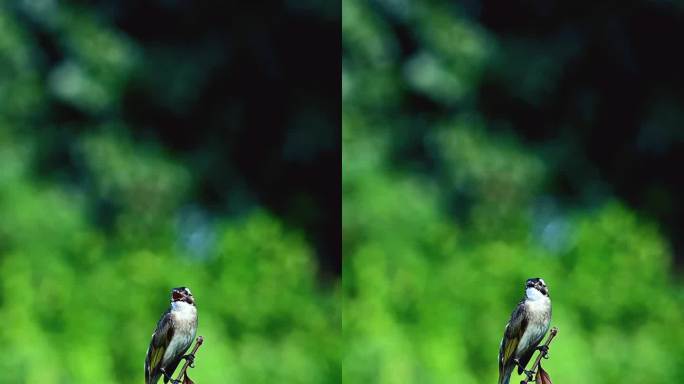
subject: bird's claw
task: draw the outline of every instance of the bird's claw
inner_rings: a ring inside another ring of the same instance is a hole
[[[514,364],[522,369],[522,372],[526,375],[527,379],[520,382],[522,384],[526,384],[531,381],[533,380],[535,373],[534,371],[530,371],[526,370],[522,367],[520,365],[519,359],[513,359]]]
[[[541,345],[543,346],[538,346],[537,348],[540,352],[541,353],[543,358],[546,359],[550,358],[549,357],[548,355],[549,347],[546,345]]]
[[[534,371],[523,370],[523,373],[526,375],[528,383],[530,381],[533,381],[535,373]]]
[[[187,354],[189,355],[184,355],[183,358],[185,359],[189,362],[189,366],[190,368],[194,368],[194,362],[195,356],[192,354]]]

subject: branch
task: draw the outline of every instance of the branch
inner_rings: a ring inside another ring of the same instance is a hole
[[[194,347],[189,355],[189,356],[193,356],[189,359],[185,358],[185,362],[176,380],[181,383],[188,383],[192,384],[194,382],[187,377],[186,372],[189,367],[194,367],[194,364],[193,364],[196,352],[203,343],[204,340],[202,336],[199,336],[197,339]]]
[[[558,332],[558,328],[554,327],[550,331],[550,333],[544,345],[546,348],[546,352],[540,350],[540,352],[531,368],[531,372],[536,372],[537,368],[540,367],[540,363],[542,358],[548,358],[547,354],[548,352],[548,347],[551,342]],[[522,381],[521,380],[521,384],[525,384],[529,383],[529,377]],[[535,376],[539,374],[538,372]]]

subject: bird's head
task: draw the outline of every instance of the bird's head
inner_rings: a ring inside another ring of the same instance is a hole
[[[542,278],[531,278],[526,281],[526,290],[530,289],[530,288],[534,289],[538,291],[543,295],[545,296],[549,296],[549,292],[545,282]]]
[[[193,305],[195,304],[194,298],[189,288],[185,287],[180,287],[172,289],[171,294],[171,302],[177,302],[181,301]]]

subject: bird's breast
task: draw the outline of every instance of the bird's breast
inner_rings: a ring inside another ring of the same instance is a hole
[[[531,319],[538,320],[550,319],[551,309],[551,304],[550,299],[546,298],[534,300],[526,300],[525,304],[526,308],[526,311],[529,315]]]
[[[165,364],[183,354],[190,346],[195,336],[197,327],[197,314],[194,306],[191,308],[184,308],[181,310],[173,310],[171,314],[173,318],[174,330],[174,334],[164,355],[164,362]]]
[[[532,344],[536,345],[548,330],[551,316],[551,304],[549,298],[533,300],[526,300],[525,304],[526,308],[527,323],[527,327],[522,336],[517,349],[518,354],[523,354]]]

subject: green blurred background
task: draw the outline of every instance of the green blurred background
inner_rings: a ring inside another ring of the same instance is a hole
[[[171,1],[30,1],[5,1],[0,4],[0,308],[0,342],[6,355],[0,360],[2,383],[143,383],[143,361],[156,322],[168,306],[171,287],[190,286],[199,308],[199,332],[206,340],[189,375],[198,383],[340,383],[340,179],[339,4],[292,2],[217,7],[203,2]]]
[[[666,43],[684,32],[684,10],[675,2],[639,1],[618,8],[586,2],[529,1],[525,2],[463,1],[343,0],[342,86],[343,102],[343,381],[351,383],[494,383],[497,379],[497,352],[506,322],[522,294],[525,278],[540,276],[547,281],[553,303],[553,325],[560,328],[544,366],[555,383],[676,383],[684,374],[684,291],[682,283],[682,202],[684,146],[682,104],[684,100],[683,53]]]

